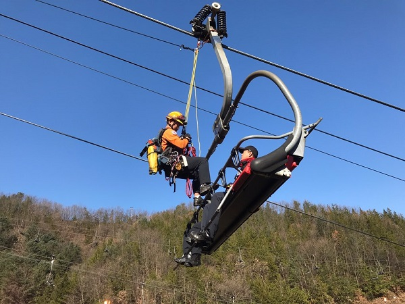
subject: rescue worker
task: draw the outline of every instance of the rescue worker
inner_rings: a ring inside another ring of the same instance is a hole
[[[193,202],[194,206],[199,206],[203,201],[202,196],[206,195],[211,189],[211,180],[208,161],[205,157],[196,157],[184,156],[187,164],[182,170],[177,173],[176,177],[184,179],[188,178],[192,179],[192,186],[194,194]],[[169,113],[166,117],[167,124],[162,135],[162,139],[161,146],[164,154],[165,151],[170,153],[175,152],[179,155],[184,155],[183,151],[191,140],[190,134],[186,134],[180,137],[177,132],[181,126],[185,126],[187,123],[181,112],[175,111]],[[162,166],[167,177],[169,176],[172,169],[171,164],[163,164]]]
[[[211,203],[205,205],[201,222],[198,222],[193,225],[188,233],[185,232],[183,240],[183,256],[174,260],[178,263],[190,267],[200,266],[201,262],[201,257],[202,249],[201,244],[210,242],[214,237],[217,230],[220,216],[220,213],[215,217],[209,226],[208,225],[209,221],[211,220],[224,197],[227,192],[215,192],[211,198]],[[258,157],[258,150],[253,146],[248,146],[243,148],[238,148],[241,155],[239,166],[242,171],[246,166],[250,166],[250,162]],[[196,246],[191,244],[196,241]],[[239,174],[235,177],[235,181],[239,175]]]

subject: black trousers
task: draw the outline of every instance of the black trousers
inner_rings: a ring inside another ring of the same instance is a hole
[[[183,179],[187,179],[189,178],[193,180],[192,185],[194,193],[199,192],[201,184],[207,184],[211,183],[210,173],[208,160],[204,157],[194,157],[186,156],[187,164],[188,162],[188,167],[182,169],[182,171],[178,172],[177,178]],[[171,168],[169,166],[165,166],[164,169],[166,176],[169,176]]]
[[[189,238],[188,234],[192,231],[198,232],[203,230],[207,230],[211,238],[214,238],[216,232],[218,228],[218,224],[220,216],[221,216],[220,211],[215,217],[209,225],[209,223],[216,211],[218,207],[225,195],[225,192],[216,192],[211,198],[211,203],[207,204],[204,208],[201,222],[198,222],[193,225],[190,230],[184,234],[183,243],[183,253],[186,254],[190,251],[191,247],[191,254],[201,254],[202,250],[198,243],[193,247],[191,242],[189,242]]]

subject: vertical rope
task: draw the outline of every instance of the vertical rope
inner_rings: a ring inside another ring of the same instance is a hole
[[[192,74],[189,89],[187,103],[186,107],[185,114],[186,121],[188,121],[188,118],[191,100],[192,93],[195,80],[195,75],[199,50],[199,49],[197,46],[194,51],[194,57]]]
[[[187,101],[185,113],[185,117],[187,123],[188,120],[189,112],[191,101],[192,93],[195,86],[195,78],[197,62],[199,50],[200,42],[198,42],[197,46],[194,50],[194,54],[193,67],[192,72]],[[193,193],[192,185],[192,181],[189,179],[187,179],[186,184],[186,194],[190,199]],[[192,145],[189,149],[187,154],[191,156],[196,156],[195,149]],[[185,129],[183,126],[183,131],[185,131]]]
[[[194,90],[195,102],[195,106],[196,124],[197,133],[198,149],[198,156],[201,156],[201,145],[199,132],[199,128],[198,111],[197,98],[197,94],[196,85],[194,81]]]

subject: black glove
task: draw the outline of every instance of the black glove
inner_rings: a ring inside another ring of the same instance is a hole
[[[188,139],[190,141],[192,137],[191,136],[189,133],[187,133],[183,135],[183,138]]]

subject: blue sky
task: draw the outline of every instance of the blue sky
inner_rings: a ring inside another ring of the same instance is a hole
[[[0,112],[137,157],[148,138],[154,137],[165,124],[165,115],[174,109],[184,112],[189,86],[4,17],[0,15]],[[225,0],[220,2],[227,15],[228,38],[223,41],[228,46],[396,106],[405,109],[405,5],[402,0],[384,1],[365,0],[355,1],[253,1]],[[286,204],[294,200],[381,211],[387,208],[405,215],[404,112],[344,92],[272,66],[226,51],[232,72],[235,96],[244,79],[253,71],[264,69],[273,72],[283,80],[300,106],[304,123],[309,124],[323,116],[319,129],[396,157],[381,154],[315,131],[308,138],[304,159],[289,181],[270,198],[274,202]],[[7,194],[20,192],[67,206],[80,205],[92,210],[107,208],[153,212],[175,208],[179,203],[192,201],[185,196],[185,181],[178,180],[176,194],[162,176],[148,176],[148,163],[55,133],[0,115],[0,192]],[[110,54],[182,80],[188,83],[191,77],[193,53],[178,47],[100,23],[37,1],[0,0],[0,13]],[[98,1],[46,0],[51,4],[180,45],[194,48],[197,42],[194,38],[146,20]],[[227,137],[210,159],[212,179],[228,158],[231,149],[244,136],[263,133],[256,129],[280,135],[291,130],[294,124],[241,104],[237,110]],[[190,30],[189,22],[206,2],[202,1],[140,1],[116,0],[115,3],[185,30]],[[292,119],[286,100],[268,80],[256,80],[247,90],[241,102]],[[205,44],[199,55],[196,76],[196,85],[223,95],[223,78],[211,44]],[[191,108],[188,129],[198,150],[197,120],[200,132],[201,155],[205,155],[213,139],[212,126],[215,116],[208,112]],[[222,97],[197,90],[198,107],[217,114],[222,106]],[[268,154],[282,142],[253,142],[261,155]]]

